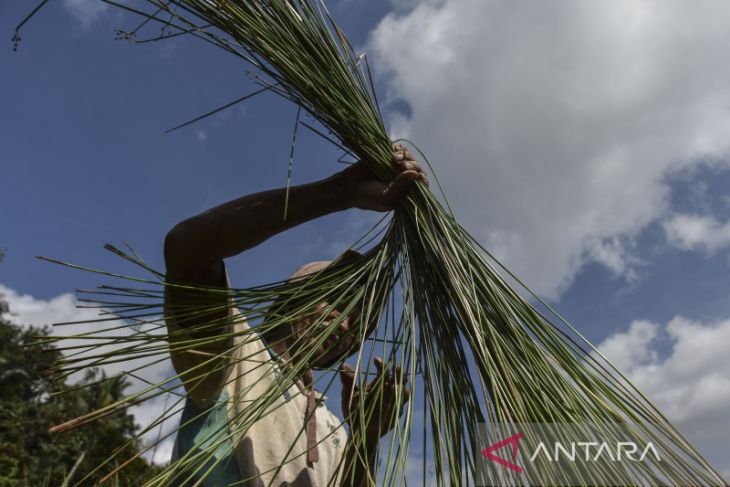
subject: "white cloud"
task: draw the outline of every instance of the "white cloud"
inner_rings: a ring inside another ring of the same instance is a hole
[[[646,321],[634,321],[627,331],[615,334],[598,346],[599,350],[631,380],[677,427],[716,467],[726,474],[730,474],[730,460],[726,454],[730,447],[730,417],[727,405],[730,404],[730,363],[727,359],[727,347],[730,342],[730,320],[711,323],[702,323],[675,316],[665,327]],[[671,350],[665,354],[658,353],[662,341],[668,341]]]
[[[615,237],[610,238],[598,239],[594,241],[587,239],[587,248],[586,253],[588,258],[603,265],[611,271],[617,276],[622,276],[629,282],[634,281],[638,278],[636,270],[643,262],[632,254],[634,244],[631,239]]]
[[[10,314],[4,317],[17,325],[50,325],[57,323],[94,320],[100,318],[98,309],[77,308],[78,305],[93,305],[93,303],[81,303],[70,293],[65,293],[47,300],[39,299],[27,294],[20,294],[12,289],[0,284],[0,296],[8,303]],[[101,366],[109,377],[142,367],[135,375],[154,384],[162,381],[174,375],[169,358],[153,364],[149,358],[142,358]],[[161,395],[130,408],[130,413],[134,415],[136,423],[143,429],[157,420],[164,410],[165,402],[165,395]],[[101,330],[121,325],[119,321],[111,323],[86,323],[53,327],[51,334],[57,336],[68,336],[91,332],[97,333]],[[155,451],[154,460],[159,463],[169,462],[174,435],[160,443]],[[162,423],[162,437],[174,430],[179,422],[179,413]],[[132,385],[126,392],[130,394],[149,387],[147,383],[132,376],[127,376]],[[135,333],[133,329],[128,327],[106,333],[116,336],[124,335],[129,336]],[[61,342],[61,346],[86,345],[90,342],[77,339],[69,339]],[[155,428],[150,432],[142,437],[145,442],[151,443],[157,436],[159,428]],[[105,345],[92,352],[101,353],[111,350],[113,346]],[[78,380],[83,376],[79,373],[71,376],[71,380]],[[176,396],[172,395],[168,400],[171,407],[174,403]],[[151,451],[146,457],[151,458]]]
[[[712,253],[730,245],[730,222],[722,223],[712,216],[708,216],[681,214],[674,214],[663,223],[669,242],[683,249],[692,250],[697,249]]]
[[[628,331],[616,334],[608,338],[598,347],[603,354],[619,369],[626,372],[638,366],[655,363],[658,358],[656,351],[649,349],[649,345],[653,343],[658,334],[659,326],[653,323],[646,321],[634,321],[630,326]]]
[[[461,221],[532,288],[555,299],[587,261],[599,261],[616,273],[632,278],[635,264],[627,240],[668,211],[666,176],[697,164],[702,156],[723,157],[730,146],[730,63],[726,63],[725,40],[730,27],[730,3],[720,0],[689,2],[649,0],[514,2],[510,0],[456,0],[402,2],[398,5],[412,8],[387,15],[372,33],[369,45],[372,64],[382,72],[390,99],[404,99],[411,108],[410,116],[395,115],[398,132],[407,134],[429,154]]]
[[[39,300],[28,294],[20,294],[15,291],[0,284],[0,294],[9,305],[10,314],[5,317],[15,325],[29,325],[44,326],[62,322],[94,319],[98,316],[95,311],[76,308],[76,301],[72,293],[65,293],[48,300]]]
[[[397,9],[401,9],[403,10],[410,9],[420,4],[425,4],[432,5],[436,6],[445,3],[444,0],[389,0],[389,3]]]
[[[161,395],[140,405],[130,408],[130,412],[134,415],[136,423],[142,427],[146,427],[152,424],[156,425],[151,430],[142,436],[144,444],[153,447],[143,455],[147,460],[151,460],[158,464],[167,464],[171,458],[177,429],[180,423],[181,411],[183,404],[176,395]],[[178,412],[170,413],[165,413],[173,409]]]
[[[82,29],[86,30],[96,21],[108,11],[108,5],[99,0],[63,0],[63,5],[76,20],[81,24]]]

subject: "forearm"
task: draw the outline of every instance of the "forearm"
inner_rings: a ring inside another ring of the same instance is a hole
[[[240,253],[287,229],[312,219],[347,208],[349,199],[339,173],[325,180],[290,188],[285,219],[284,214],[287,189],[271,190],[242,197],[225,203],[179,223],[169,232],[165,240],[166,277],[171,282],[179,282],[207,287],[222,288],[226,286],[223,259]],[[184,328],[199,325],[208,325],[205,330],[198,330],[198,336],[215,335],[220,330],[213,324],[227,317],[226,303],[228,298],[222,294],[205,295],[197,292],[173,289],[165,294],[166,309],[171,313],[175,313],[175,304],[197,302],[204,308],[218,309],[210,312],[178,318],[178,325]]]
[[[340,182],[339,173],[327,179],[305,185],[290,187],[288,197],[286,188],[271,190],[242,197],[225,203],[179,223],[169,234],[166,254],[175,254],[182,260],[192,259],[212,262],[236,255],[261,243],[276,234],[310,220],[351,207],[345,185]],[[174,255],[166,255],[168,262]]]
[[[340,482],[340,487],[363,487],[376,485],[377,481],[375,478],[375,466],[377,458],[378,441],[372,440],[366,440],[365,445],[360,441],[354,441],[352,435],[348,439],[345,451],[345,457]]]

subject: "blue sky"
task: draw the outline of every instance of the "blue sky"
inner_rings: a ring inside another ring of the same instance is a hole
[[[724,461],[717,438],[707,434],[709,420],[730,423],[723,401],[730,399],[730,369],[714,361],[726,351],[727,341],[707,353],[691,336],[728,339],[730,247],[729,73],[722,60],[722,33],[730,23],[730,8],[708,0],[692,12],[675,5],[667,13],[649,1],[641,12],[623,1],[590,12],[566,1],[556,1],[549,12],[535,6],[520,10],[506,2],[442,1],[342,1],[330,5],[354,44],[368,52],[394,133],[408,135],[425,148],[466,226],[593,341],[616,351],[618,361],[667,410],[704,392],[693,387],[708,378],[716,379],[705,403],[677,415],[677,421],[696,433],[711,457]],[[262,95],[171,135],[163,131],[255,89],[239,61],[201,43],[185,40],[137,45],[114,39],[114,29],[134,27],[136,21],[113,10],[88,10],[91,1],[71,0],[52,2],[23,31],[18,53],[11,50],[12,27],[28,12],[29,3],[15,0],[0,5],[0,32],[8,42],[0,51],[0,154],[3,188],[0,194],[0,247],[7,251],[0,278],[5,293],[43,317],[43,307],[60,295],[99,284],[99,278],[35,260],[39,254],[107,270],[129,271],[129,267],[101,248],[104,243],[128,242],[154,266],[162,269],[162,242],[166,231],[181,219],[243,194],[285,185],[295,107],[272,95]],[[303,262],[332,258],[367,229],[370,215],[352,211],[321,219],[276,237],[228,263],[233,286],[241,287],[285,278]],[[312,133],[300,129],[294,164],[293,183],[313,181],[341,169],[337,152]],[[683,349],[710,358],[683,376]],[[662,394],[673,381],[680,384],[673,394]],[[671,36],[682,25],[684,36]]]
[[[14,231],[4,233],[2,247],[8,249],[3,273],[9,286],[45,298],[68,290],[71,276],[56,268],[34,261],[33,255],[51,255],[72,261],[104,266],[118,263],[99,249],[102,243],[128,241],[154,264],[161,268],[161,243],[167,230],[180,220],[216,204],[241,195],[286,184],[288,156],[296,108],[271,95],[252,100],[228,112],[187,129],[165,136],[164,130],[256,89],[243,75],[245,66],[198,42],[136,46],[114,39],[114,29],[134,24],[129,18],[121,20],[110,14],[85,28],[58,3],[40,13],[25,31],[18,53],[3,52],[3,85],[13,96],[2,97],[4,181],[11,183],[3,195],[3,223]],[[317,232],[338,238],[348,219],[339,217],[321,226],[318,222],[257,251],[241,269],[242,285],[283,277],[302,260],[325,255],[315,248]],[[338,156],[312,134],[300,134],[292,182],[304,182],[323,177],[344,167],[335,162]],[[2,15],[4,32],[11,32],[11,25],[26,12],[26,4],[17,1]],[[249,274],[254,262],[263,261],[271,263]],[[91,276],[75,275],[81,285]],[[305,250],[291,241],[307,244]]]

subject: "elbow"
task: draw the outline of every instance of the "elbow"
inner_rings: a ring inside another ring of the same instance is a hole
[[[168,270],[178,268],[185,258],[185,250],[188,246],[189,236],[189,232],[188,225],[183,221],[174,226],[165,236],[164,245],[164,257],[166,266]]]

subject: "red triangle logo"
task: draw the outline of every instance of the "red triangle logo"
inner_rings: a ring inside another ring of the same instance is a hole
[[[519,466],[494,454],[495,451],[507,445],[512,445],[512,451],[511,458],[513,461],[516,457],[518,452],[518,441],[523,438],[523,433],[520,432],[506,439],[492,445],[482,451],[482,455],[491,460],[505,467],[520,473],[524,470]]]

